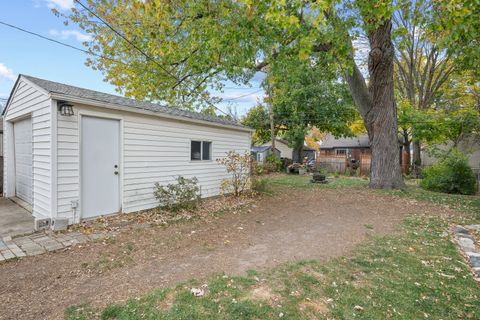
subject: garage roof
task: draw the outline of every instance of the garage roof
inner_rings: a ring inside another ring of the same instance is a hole
[[[69,85],[60,83],[25,75],[20,75],[19,78],[22,77],[48,92],[54,97],[57,95],[65,96],[65,101],[69,98],[76,98],[118,106],[127,111],[144,111],[148,111],[156,113],[163,114],[177,118],[181,118],[187,121],[190,120],[204,121],[250,131],[251,129],[231,120],[225,119],[219,117],[206,115],[201,113],[178,109],[157,104],[123,97]]]

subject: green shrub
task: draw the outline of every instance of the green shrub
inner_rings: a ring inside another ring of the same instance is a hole
[[[423,171],[423,178],[420,184],[422,188],[433,191],[440,192],[462,194],[474,194],[476,190],[476,178],[468,164],[467,157],[463,154],[456,150],[452,150],[438,163]]]
[[[200,189],[198,185],[198,179],[195,177],[190,179],[178,176],[175,183],[172,183],[165,186],[161,185],[157,182],[155,185],[154,196],[159,202],[159,206],[173,212],[183,209],[192,210],[196,208],[201,198]]]
[[[267,193],[269,190],[268,180],[266,179],[258,178],[254,178],[256,179],[252,179],[252,190],[259,193]]]
[[[265,169],[262,163],[258,163],[257,161],[252,161],[252,175],[255,176],[259,176],[265,174]]]
[[[282,167],[282,161],[271,154],[266,158],[264,163],[260,163],[256,161],[252,161],[252,174],[255,176],[259,176],[264,174],[268,174],[273,172],[277,172],[281,171]]]
[[[281,170],[282,164],[281,160],[277,158],[274,154],[269,154],[266,159],[265,166],[267,167],[267,171],[270,172],[277,172]]]

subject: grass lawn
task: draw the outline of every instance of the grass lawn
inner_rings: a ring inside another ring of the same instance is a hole
[[[377,192],[416,200],[417,201],[423,201],[432,203],[436,205],[446,206],[469,214],[462,217],[465,221],[458,221],[458,223],[469,223],[470,219],[473,223],[480,219],[480,196],[472,196],[449,194],[433,192],[421,189],[418,185],[418,180],[406,180],[406,189],[389,191],[381,190],[372,190],[372,192]],[[363,178],[339,176],[340,177],[329,177],[329,184],[315,184],[310,182],[311,176],[285,175],[276,175],[266,178],[267,182],[267,193],[273,193],[277,189],[282,187],[314,189],[336,189],[359,188],[367,188],[369,181]]]
[[[311,176],[307,175],[303,176],[279,174],[280,175],[273,175],[265,179],[268,181],[268,185],[274,189],[278,187],[301,188],[323,188],[332,189],[349,188],[368,187],[368,180],[360,178],[353,177],[349,177],[341,176],[337,178],[333,177],[328,177],[329,183],[325,184],[311,183]]]
[[[426,217],[422,215],[412,215],[405,219],[400,232],[394,235],[371,238],[356,249],[350,257],[338,258],[326,263],[311,261],[287,264],[262,273],[251,271],[247,276],[235,277],[219,274],[205,280],[192,280],[169,289],[159,290],[138,299],[132,299],[125,304],[111,305],[98,313],[87,306],[72,306],[65,311],[66,319],[88,319],[99,316],[103,319],[331,319],[480,319],[480,290],[451,240],[444,232],[451,225],[467,222],[478,222],[480,211],[480,197],[439,194],[421,190],[413,185],[402,191],[375,191],[403,197],[407,200],[426,201],[460,210],[463,213],[454,218]],[[368,181],[355,178],[335,178],[327,185],[310,184],[307,177],[278,175],[268,179],[268,188],[273,191],[283,188],[338,188],[340,193],[344,188],[366,188]],[[206,294],[201,297],[193,297],[190,288],[202,288]]]

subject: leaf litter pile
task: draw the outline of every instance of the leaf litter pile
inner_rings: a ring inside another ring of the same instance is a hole
[[[171,212],[158,207],[153,209],[130,213],[105,216],[96,219],[84,221],[77,225],[72,226],[68,229],[74,231],[79,231],[85,234],[100,233],[98,232],[115,234],[123,229],[134,228],[139,228],[151,226],[163,226],[193,219],[208,219],[215,215],[220,215],[225,212],[234,213],[250,205],[258,199],[258,196],[254,194],[249,194],[239,197],[223,196],[202,200],[199,206],[194,210],[180,210],[175,212]]]

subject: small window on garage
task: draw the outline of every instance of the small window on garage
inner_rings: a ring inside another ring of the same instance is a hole
[[[203,141],[202,144],[202,160],[211,160],[211,142],[207,141]]]
[[[191,141],[191,160],[201,160],[201,146],[202,142],[200,141]]]
[[[346,155],[346,149],[336,149],[336,155]]]
[[[208,141],[191,141],[191,160],[195,161],[202,160],[211,160],[211,150],[212,142]]]

